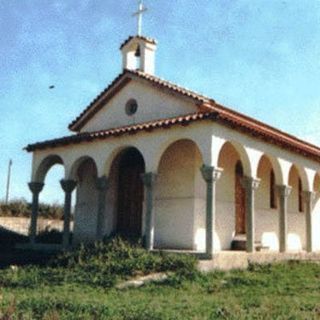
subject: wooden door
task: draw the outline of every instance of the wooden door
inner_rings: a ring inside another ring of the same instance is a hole
[[[126,236],[141,236],[142,222],[143,198],[143,184],[141,179],[141,175],[144,171],[144,162],[140,154],[135,150],[130,150],[125,153],[120,161],[119,169],[118,192],[118,207],[117,232]]]
[[[245,195],[245,190],[242,184],[243,174],[243,169],[242,165],[240,161],[238,161],[236,165],[235,172],[235,205],[236,227],[236,234],[245,234],[246,232],[246,216],[245,199],[246,193]]]

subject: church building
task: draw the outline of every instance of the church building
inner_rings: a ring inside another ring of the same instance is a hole
[[[120,75],[83,110],[68,127],[73,133],[68,136],[27,145],[26,150],[33,154],[32,177],[29,186],[33,196],[30,238],[31,243],[35,245],[37,225],[39,195],[45,185],[46,176],[52,165],[59,164],[64,167],[64,178],[61,182],[61,191],[65,194],[63,248],[83,242],[92,242],[116,234],[141,237],[147,250],[162,249],[186,250],[211,257],[213,253],[228,250],[243,250],[251,253],[261,249],[273,252],[320,252],[320,148],[222,105],[213,99],[202,95],[155,76],[155,59],[157,43],[154,39],[139,35],[129,37],[121,46],[123,69]],[[76,197],[73,236],[70,242],[70,225],[72,196]]]

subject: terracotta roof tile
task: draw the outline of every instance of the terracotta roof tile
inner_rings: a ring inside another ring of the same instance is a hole
[[[136,35],[137,36],[131,36],[128,38],[121,44],[120,49],[120,50],[128,43],[133,39],[135,38],[140,39],[153,44],[157,44],[157,41],[155,39],[148,37]]]
[[[134,77],[144,80],[148,81],[152,85],[161,87],[182,95],[188,98],[193,99],[196,104],[201,103],[201,104],[213,102],[215,101],[200,94],[167,81],[155,76],[153,76],[137,70],[124,70],[119,76],[115,78],[113,82],[94,99],[83,111],[78,117],[69,124],[69,129],[73,131],[78,131],[107,103],[108,99],[113,97],[116,92],[117,92],[124,86]]]
[[[243,115],[234,111],[219,105],[216,105],[212,110],[217,112],[218,114],[216,121],[222,124],[260,139],[266,142],[274,144],[291,151],[301,154],[305,156],[309,156],[318,161],[320,161],[320,148],[312,144],[302,140],[292,135],[286,133],[280,130],[274,128],[259,121]]]
[[[132,125],[115,128],[101,131],[80,133],[69,136],[28,145],[25,149],[29,152],[49,148],[53,148],[87,141],[92,141],[98,139],[105,139],[109,137],[122,135],[127,134],[134,134],[140,131],[151,131],[155,129],[162,128],[169,128],[174,125],[187,125],[192,122],[202,120],[210,119],[214,119],[217,114],[213,112],[209,112],[205,113],[195,113],[182,116],[151,121],[143,123]]]
[[[281,131],[273,128],[258,121],[242,115],[219,105],[212,105],[212,110],[209,112],[199,112],[182,116],[171,118],[156,120],[138,124],[116,128],[94,132],[80,133],[74,135],[28,145],[25,149],[30,152],[32,151],[58,147],[73,144],[84,142],[90,142],[99,139],[106,139],[110,137],[119,136],[126,134],[135,134],[141,131],[148,132],[157,129],[164,128],[169,128],[176,125],[188,125],[194,122],[202,120],[211,120],[257,138],[266,142],[271,143],[288,150],[311,158],[320,162],[320,148]]]
[[[33,151],[50,147],[54,147],[98,139],[104,139],[111,136],[117,136],[125,134],[133,134],[142,131],[149,131],[158,128],[168,128],[174,125],[180,124],[184,125],[195,121],[207,119],[213,119],[217,122],[244,133],[255,137],[266,142],[274,144],[292,151],[314,159],[320,162],[320,148],[252,118],[231,109],[218,104],[212,99],[162,79],[139,71],[128,70],[124,70],[113,82],[92,101],[89,105],[68,127],[72,130],[79,130],[92,117],[122,88],[133,79],[137,78],[144,81],[148,81],[152,85],[176,93],[193,100],[198,108],[198,112],[188,115],[172,118],[157,120],[139,124],[89,133],[80,133],[70,136],[29,145],[26,148],[27,151]]]
[[[153,84],[157,84],[161,86],[179,93],[203,103],[208,102],[214,102],[214,100],[207,97],[201,94],[186,88],[173,83],[155,76],[148,74],[138,70],[126,70],[130,73],[138,76],[153,83]]]

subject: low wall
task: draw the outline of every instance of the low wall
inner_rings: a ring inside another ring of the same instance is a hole
[[[30,218],[16,217],[0,217],[0,227],[4,228],[11,231],[24,235],[28,235],[29,231],[30,222]],[[61,220],[54,220],[38,218],[37,229],[37,233],[38,233],[47,229],[47,230],[51,230],[56,229],[54,230],[62,231],[63,229],[63,221]],[[70,223],[71,230],[73,230],[73,222]]]

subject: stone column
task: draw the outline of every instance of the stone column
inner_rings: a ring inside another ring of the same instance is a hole
[[[146,206],[145,235],[145,246],[147,250],[152,250],[154,246],[154,187],[156,179],[156,174],[151,172],[143,174],[142,175],[142,179],[146,192]]]
[[[97,222],[97,226],[96,237],[99,241],[103,239],[103,229],[104,217],[106,206],[106,192],[108,188],[109,184],[108,179],[106,176],[101,176],[103,177],[98,178],[96,182],[96,187],[98,190],[98,203]]]
[[[64,218],[63,239],[63,248],[66,249],[69,247],[70,243],[70,225],[71,211],[71,207],[72,191],[75,189],[77,182],[73,180],[66,180],[64,179],[60,181],[61,186],[65,193],[64,214]]]
[[[246,197],[246,203],[245,201],[246,209],[246,244],[247,252],[251,253],[255,251],[255,245],[254,247],[255,237],[255,190],[259,187],[260,181],[260,179],[256,179],[252,177],[244,177],[242,181],[243,185],[245,189]]]
[[[214,246],[214,236],[215,224],[216,202],[216,182],[220,177],[223,170],[219,168],[216,168],[211,166],[203,165],[201,168],[201,172],[204,180],[205,180],[207,188],[206,189],[206,254],[208,258],[212,257]]]
[[[312,252],[313,250],[313,241],[312,224],[313,206],[313,202],[315,198],[315,193],[311,191],[304,191],[303,194],[303,198],[305,202],[306,206],[306,248],[307,252]]]
[[[44,186],[44,183],[36,182],[30,182],[28,185],[30,190],[32,193],[32,210],[30,227],[29,234],[30,238],[30,242],[33,246],[35,244],[37,229],[38,210],[39,206],[39,195],[42,190]]]
[[[277,188],[279,196],[280,203],[279,210],[280,208],[279,217],[279,251],[283,253],[287,251],[287,243],[288,221],[288,198],[291,192],[292,188],[288,186],[284,185],[279,185],[281,186],[277,186]]]

